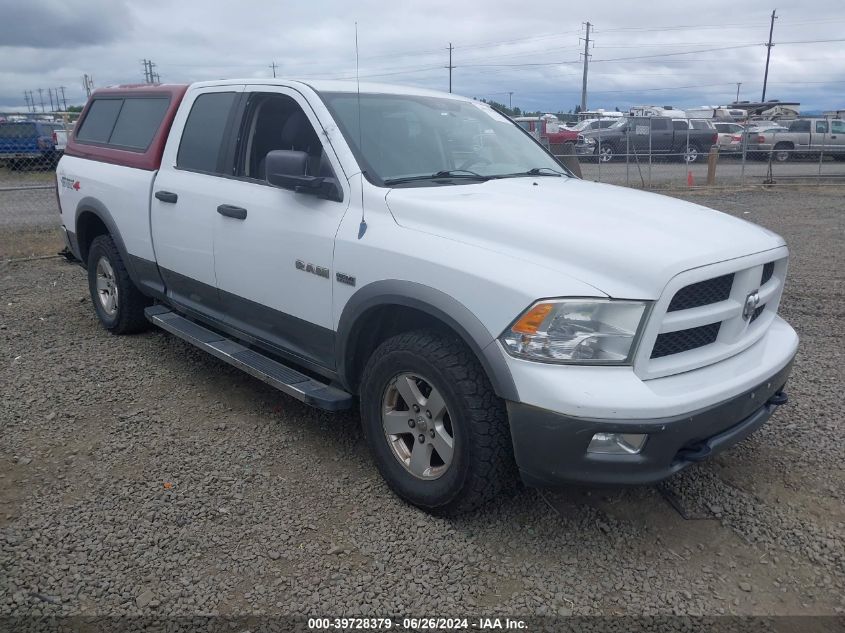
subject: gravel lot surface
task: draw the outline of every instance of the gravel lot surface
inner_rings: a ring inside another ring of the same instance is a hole
[[[786,236],[793,258],[781,312],[803,338],[788,392],[792,402],[749,440],[711,461],[689,469],[660,488],[521,490],[487,510],[451,522],[431,517],[397,500],[380,479],[363,445],[356,413],[333,415],[312,410],[160,331],[119,338],[100,329],[91,308],[82,269],[56,258],[0,265],[0,616],[257,614],[364,615],[775,614],[845,614],[845,446],[842,426],[844,189],[808,189],[709,194],[691,193],[683,197],[755,221]],[[672,496],[685,517],[666,500]]]

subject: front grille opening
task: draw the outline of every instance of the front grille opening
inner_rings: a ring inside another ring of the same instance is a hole
[[[771,278],[773,276],[775,263],[774,262],[770,262],[765,264],[762,272],[761,281],[761,285],[765,285]]]
[[[651,359],[673,355],[708,345],[716,341],[721,325],[721,321],[711,324],[674,332],[659,334],[657,338],[651,354]]]
[[[729,298],[735,274],[731,273],[722,276],[689,285],[678,291],[674,296],[668,308],[668,312],[688,309],[720,302]]]
[[[749,320],[749,323],[753,323],[763,312],[765,308],[765,304],[764,304],[757,307],[752,314]]]

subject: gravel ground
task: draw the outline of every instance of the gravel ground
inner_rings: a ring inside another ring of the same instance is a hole
[[[685,471],[663,486],[622,489],[522,490],[485,510],[453,522],[431,517],[397,500],[380,479],[367,454],[355,413],[333,415],[312,410],[158,330],[132,337],[114,337],[97,326],[81,269],[58,259],[0,264],[0,615],[136,615],[166,617],[203,614],[416,615],[592,615],[845,614],[845,455],[842,426],[843,306],[843,188],[683,195],[767,226],[787,237],[794,255],[781,312],[800,332],[802,343],[788,391],[792,401],[752,438],[713,460]]]

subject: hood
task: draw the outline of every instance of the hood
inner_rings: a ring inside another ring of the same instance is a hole
[[[503,179],[465,185],[390,189],[385,200],[398,225],[480,247],[563,273],[616,298],[656,299],[670,278],[686,270],[780,247],[785,243],[777,234],[754,224],[702,206],[661,195],[571,178],[544,177]]]

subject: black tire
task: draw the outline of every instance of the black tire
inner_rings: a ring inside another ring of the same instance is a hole
[[[89,290],[96,315],[105,329],[117,335],[137,333],[145,330],[150,326],[144,314],[144,308],[151,304],[150,300],[139,291],[131,280],[113,239],[108,235],[99,235],[93,241],[89,249],[87,267]],[[105,259],[113,272],[113,286],[117,291],[116,309],[113,314],[109,313],[100,298],[100,294],[97,289],[98,265],[101,259]]]
[[[775,162],[787,162],[793,158],[792,152],[794,148],[790,143],[777,143],[773,149],[773,158]]]
[[[484,371],[471,351],[455,336],[432,330],[419,330],[394,336],[381,344],[370,357],[363,372],[360,394],[361,417],[364,434],[374,460],[381,474],[394,492],[408,502],[434,514],[453,516],[471,511],[483,505],[515,484],[516,476],[506,408],[503,400],[496,396]],[[423,376],[442,396],[447,408],[454,440],[454,453],[447,470],[437,479],[421,479],[412,474],[398,459],[386,436],[382,420],[383,399],[396,378],[403,373],[413,373]]]

